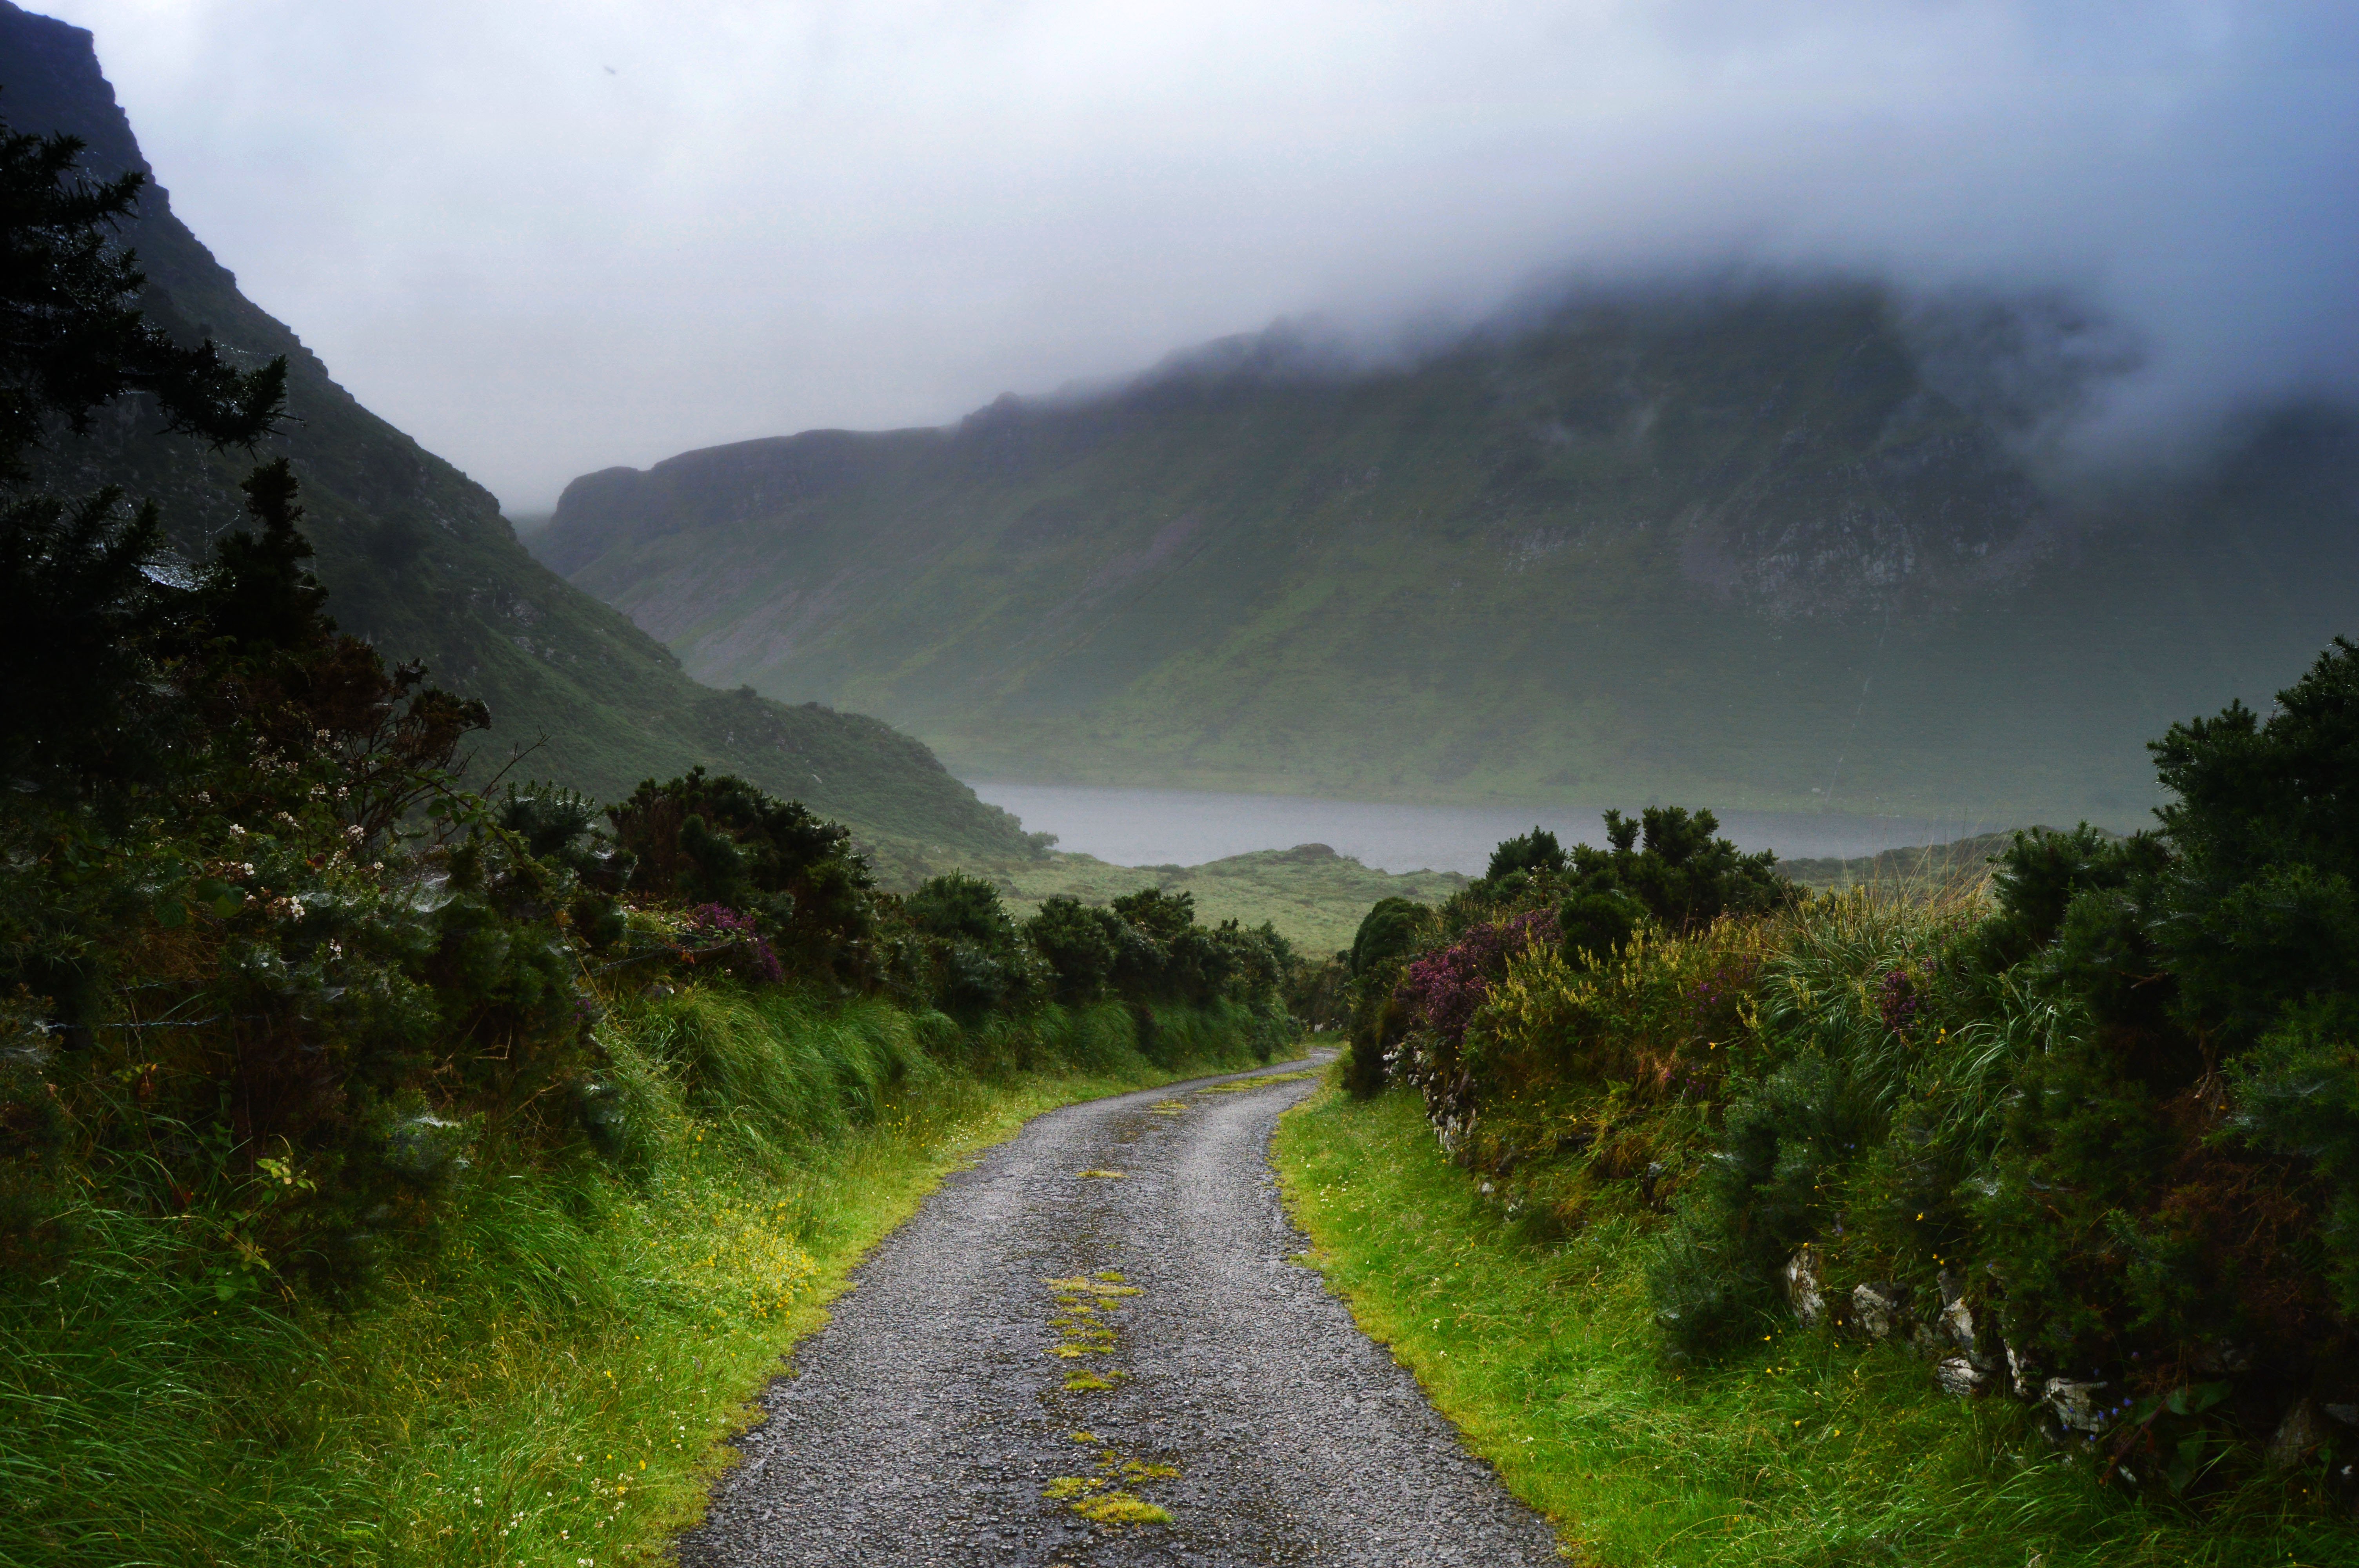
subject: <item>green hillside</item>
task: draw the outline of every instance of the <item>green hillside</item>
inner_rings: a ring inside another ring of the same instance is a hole
[[[630,621],[554,576],[524,551],[491,494],[359,405],[285,326],[255,308],[151,185],[142,197],[141,220],[125,233],[150,280],[146,313],[175,333],[210,335],[255,362],[283,353],[289,361],[289,421],[268,450],[293,457],[333,615],[397,660],[423,659],[437,682],[488,701],[495,727],[478,755],[486,762],[538,744],[519,769],[614,798],[644,776],[674,774],[698,764],[737,773],[853,824],[866,833],[970,851],[1018,854],[1026,848],[1012,817],[980,802],[920,744],[876,719],[702,687]],[[55,487],[82,492],[109,481],[160,502],[176,543],[190,555],[244,517],[235,483],[253,465],[245,453],[212,454],[185,438],[163,438],[136,408],[80,440],[60,443],[43,477]],[[147,168],[84,31],[0,2],[0,113],[20,131],[67,131],[89,144],[84,165],[96,175]]]
[[[868,434],[815,430],[579,478],[533,549],[670,645],[700,677],[874,711],[922,737],[962,773],[1045,781],[1259,789],[1370,798],[1613,804],[1677,796],[1730,808],[1962,811],[1987,818],[2136,820],[2154,797],[2141,743],[2173,718],[2266,694],[2332,634],[2359,626],[2359,448],[2348,416],[2310,409],[2245,425],[2232,446],[2191,472],[2064,499],[2019,454],[2070,386],[2039,402],[1984,395],[2010,366],[1979,362],[1966,319],[1943,337],[1869,287],[1825,287],[1580,303],[1394,371],[1339,374],[1283,331],[1214,346],[1096,399],[996,403],[953,427]]]
[[[1136,868],[1112,865],[1085,855],[1056,853],[1035,860],[986,868],[1001,883],[1010,907],[1029,912],[1049,897],[1063,894],[1100,905],[1147,885],[1191,897],[1201,920],[1208,925],[1233,919],[1250,928],[1267,923],[1312,962],[1349,946],[1369,907],[1386,897],[1401,897],[1436,905],[1467,886],[1470,879],[1458,873],[1424,871],[1389,874],[1320,844],[1304,844],[1282,850],[1252,851],[1190,867],[1173,865]]]

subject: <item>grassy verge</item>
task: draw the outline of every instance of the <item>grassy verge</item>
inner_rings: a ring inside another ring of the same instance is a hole
[[[1327,1088],[1282,1120],[1274,1150],[1289,1204],[1328,1279],[1371,1336],[1388,1345],[1516,1494],[1553,1519],[1571,1556],[1600,1563],[2108,1565],[2227,1568],[2359,1563],[2359,1534],[2270,1503],[2266,1488],[2247,1488],[2235,1507],[2201,1523],[2161,1507],[2120,1502],[2058,1462],[2009,1401],[1955,1401],[1930,1391],[1924,1364],[1895,1346],[1865,1348],[1817,1331],[1773,1330],[1753,1350],[1713,1368],[1672,1368],[1660,1355],[1640,1271],[1650,1216],[1603,1212],[1577,1236],[1549,1243],[1522,1231],[1440,1155],[1413,1094],[1398,1090],[1363,1103]]]
[[[605,1029],[619,1112],[603,1123],[605,1150],[504,1163],[495,1130],[482,1131],[465,1189],[430,1247],[413,1248],[364,1303],[339,1311],[206,1277],[171,1222],[86,1207],[74,1261],[50,1280],[0,1281],[0,1563],[616,1565],[658,1559],[670,1535],[699,1514],[731,1434],[789,1346],[821,1323],[851,1268],[951,1170],[1044,1108],[1250,1061],[1221,1015],[1164,1018],[1156,1063],[1138,1054],[1131,1016],[1119,1007],[1046,1013],[979,1039],[875,1002],[830,1008],[693,989],[617,1016]]]

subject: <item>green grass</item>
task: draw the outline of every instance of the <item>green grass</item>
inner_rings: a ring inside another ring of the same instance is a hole
[[[866,1002],[838,1008],[693,989],[611,1022],[604,1030],[625,1109],[611,1156],[503,1157],[492,1137],[437,1244],[394,1266],[368,1301],[346,1311],[217,1286],[179,1221],[110,1211],[95,1189],[80,1209],[73,1258],[51,1278],[9,1280],[0,1297],[0,1563],[603,1564],[657,1561],[673,1532],[695,1518],[754,1397],[872,1246],[908,1216],[944,1173],[1053,1106],[1246,1061],[1232,1020],[1164,1018],[1158,1065],[1139,1056],[1125,1010],[1055,1011],[975,1040],[940,1020]]]
[[[1350,946],[1367,910],[1381,898],[1397,895],[1436,904],[1467,884],[1467,878],[1451,872],[1388,873],[1312,844],[1284,850],[1251,852],[1194,866],[1120,867],[1082,855],[1057,853],[1038,860],[976,861],[977,869],[999,881],[1007,903],[1021,916],[1031,914],[1045,898],[1062,893],[1098,904],[1148,886],[1193,895],[1200,922],[1212,924],[1233,918],[1250,928],[1268,922],[1305,957],[1316,961]]]
[[[1777,870],[1799,884],[1819,891],[1845,891],[1858,885],[1919,897],[1938,896],[1949,891],[1962,892],[1982,884],[1990,875],[1992,859],[2011,847],[2016,830],[1967,837],[1942,844],[1890,849],[1870,856],[1781,859]]]
[[[1282,1119],[1274,1150],[1290,1208],[1316,1246],[1312,1258],[1368,1333],[1390,1347],[1517,1495],[1549,1517],[1572,1556],[1603,1564],[1853,1564],[2232,1568],[2359,1563],[2359,1532],[2297,1511],[2299,1482],[2254,1484],[2212,1519],[2116,1499],[2058,1462],[2009,1401],[1957,1402],[1932,1391],[1924,1364],[1895,1346],[1865,1347],[1819,1332],[1766,1325],[1758,1346],[1722,1366],[1674,1368],[1660,1356],[1640,1271],[1649,1230],[1643,1214],[1602,1217],[1571,1238],[1547,1244],[1521,1231],[1440,1155],[1415,1096],[1400,1089],[1364,1103],[1327,1088]]]

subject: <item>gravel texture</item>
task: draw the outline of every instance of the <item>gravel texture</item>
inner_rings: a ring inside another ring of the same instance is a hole
[[[1316,1272],[1288,1260],[1308,1245],[1281,1211],[1266,1151],[1277,1114],[1313,1088],[1308,1077],[1223,1091],[1216,1086],[1310,1067],[1307,1062],[1070,1107],[1046,1115],[950,1181],[881,1247],[765,1400],[768,1419],[740,1441],[745,1461],[723,1481],[705,1524],[680,1541],[680,1562],[696,1568],[768,1564],[1351,1564],[1508,1568],[1559,1561],[1552,1532],[1465,1449],[1407,1371],[1360,1333]],[[1169,1521],[1098,1522],[1075,1505],[1119,1516],[1160,1509]],[[1071,1378],[1111,1387],[1067,1389]]]

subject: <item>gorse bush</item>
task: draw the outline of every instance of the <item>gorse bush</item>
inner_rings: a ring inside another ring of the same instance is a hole
[[[1347,971],[1344,1000],[1349,1037],[1343,1065],[1343,1079],[1353,1093],[1364,1096],[1376,1093],[1386,1081],[1389,1056],[1404,1037],[1409,1015],[1397,988],[1402,967],[1433,927],[1435,911],[1408,899],[1389,896],[1374,905],[1359,925],[1353,946],[1344,956]]]
[[[873,982],[883,968],[876,947],[875,887],[864,862],[852,851],[850,830],[819,817],[798,802],[776,800],[735,776],[708,776],[700,769],[664,784],[648,780],[607,813],[619,853],[628,858],[628,892],[641,901],[723,907],[754,918],[765,938],[801,967],[853,984]]]
[[[1774,871],[1774,857],[1767,853],[1745,856],[1727,839],[1716,837],[1718,821],[1712,812],[1647,806],[1636,822],[1611,809],[1603,815],[1609,849],[1575,846],[1562,894],[1558,924],[1574,950],[1600,956],[1626,941],[1646,920],[1680,931],[1692,930],[1726,914],[1756,914],[1793,902],[1795,890]]]
[[[1998,858],[1986,887],[1912,899],[1858,892],[1809,899],[1721,839],[1707,812],[1609,818],[1609,849],[1572,848],[1560,870],[1526,838],[1503,845],[1493,872],[1415,930],[1411,952],[1354,981],[1354,1075],[1414,1084],[1442,1144],[1545,1236],[1582,1223],[1596,1203],[1624,1204],[1658,1229],[1649,1279],[1666,1354],[1718,1356],[1788,1313],[1865,1336],[1912,1338],[1952,1392],[2022,1399],[2034,1420],[2121,1485],[2189,1498],[2230,1491],[2269,1462],[2310,1479],[2312,1506],[2352,1507],[2359,1436],[2359,648],[2340,641],[2264,718],[2241,707],[2175,727],[2152,748],[2170,800],[2153,833],[2028,830]]]

